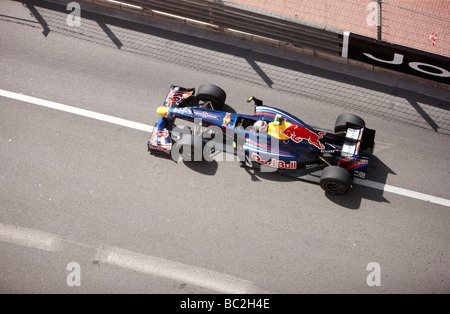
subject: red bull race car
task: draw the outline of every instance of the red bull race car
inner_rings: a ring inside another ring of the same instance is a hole
[[[212,161],[224,152],[234,154],[242,166],[258,168],[262,171],[275,171],[298,178],[317,182],[327,192],[334,194],[344,194],[349,191],[354,177],[365,179],[370,157],[374,148],[375,131],[366,127],[363,119],[353,114],[345,113],[338,116],[335,123],[334,131],[310,126],[298,118],[280,109],[264,105],[262,101],[254,97],[249,97],[248,102],[254,102],[254,114],[250,115],[227,112],[220,110],[225,106],[226,94],[222,88],[212,84],[203,84],[198,90],[172,85],[163,105],[156,109],[161,116],[154,127],[147,145],[150,152],[171,156],[174,161]],[[180,119],[194,124],[191,126],[178,126],[174,123]]]

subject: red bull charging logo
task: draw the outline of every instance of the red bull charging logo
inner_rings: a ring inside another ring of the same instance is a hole
[[[230,114],[231,113],[226,113],[226,115],[223,119],[223,123],[222,126],[227,126],[230,121],[231,121]]]
[[[324,132],[320,132],[317,134],[308,129],[296,124],[285,122],[286,127],[280,130],[280,133],[290,139],[297,143],[299,143],[304,140],[307,140],[309,144],[313,145],[320,149],[325,149],[325,145],[318,141],[323,138],[326,133]]]
[[[252,159],[258,163],[269,166],[269,167],[281,169],[296,169],[297,167],[297,163],[296,161],[292,161],[288,164],[281,160],[276,160],[278,159],[272,158],[270,162],[262,160],[262,159],[258,154],[254,153],[252,153]]]

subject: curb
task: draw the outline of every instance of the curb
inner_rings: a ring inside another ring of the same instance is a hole
[[[298,47],[291,44],[252,34],[224,28],[211,24],[175,15],[153,10],[146,10],[141,7],[114,0],[82,0],[84,10],[95,13],[150,26],[169,30],[212,41],[224,42],[242,48],[292,61],[296,61],[311,64],[317,67],[360,78],[377,83],[404,89],[446,101],[450,101],[450,85],[381,67],[355,60],[303,47]],[[44,0],[48,2],[63,5],[67,5],[71,0]]]

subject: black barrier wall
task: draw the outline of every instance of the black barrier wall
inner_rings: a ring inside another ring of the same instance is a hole
[[[392,44],[352,33],[346,32],[344,35],[344,42],[342,56],[353,59],[405,73],[440,82],[450,84],[450,58],[410,48]]]
[[[342,52],[342,56],[367,63],[450,85],[450,58],[398,45],[392,44],[368,37],[363,36],[301,21],[297,19],[265,14],[260,11],[219,0],[128,0],[116,1],[94,0],[81,0],[115,8],[161,19],[184,24],[221,33],[232,34],[241,38],[267,43],[273,46],[284,47],[293,51],[300,51],[335,60]]]

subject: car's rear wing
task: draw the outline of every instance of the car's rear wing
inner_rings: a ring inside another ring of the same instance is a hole
[[[356,129],[352,128],[348,128],[346,134],[345,140],[342,149],[342,156],[353,157],[353,156],[357,156],[359,152],[361,140],[363,133],[364,128]]]
[[[369,157],[372,155],[374,147],[375,130],[363,127],[362,128],[348,127],[346,133],[345,139],[339,159],[339,166],[340,166],[352,172],[355,177],[365,178],[369,162]]]
[[[361,128],[356,128],[348,127],[346,133],[345,140],[342,149],[342,156],[349,157],[353,157],[362,155],[366,155],[370,156],[372,154],[374,147],[375,130],[363,127]]]

